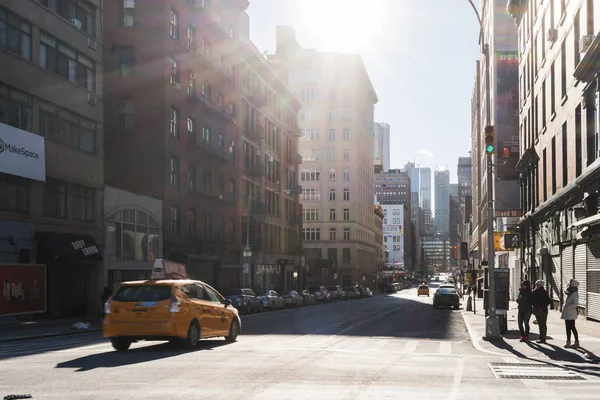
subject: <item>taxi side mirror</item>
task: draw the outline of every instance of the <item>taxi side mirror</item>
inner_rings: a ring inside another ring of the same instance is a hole
[[[225,303],[224,303],[226,307],[230,306],[232,303],[230,299],[225,299]]]

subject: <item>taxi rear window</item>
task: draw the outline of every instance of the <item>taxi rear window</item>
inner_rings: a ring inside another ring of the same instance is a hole
[[[428,286],[422,285],[424,286],[419,286],[419,289],[428,289]]]
[[[171,286],[149,286],[131,286],[121,287],[111,300],[122,302],[164,301],[171,297]]]

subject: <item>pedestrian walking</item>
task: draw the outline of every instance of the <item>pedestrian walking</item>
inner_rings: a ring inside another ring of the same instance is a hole
[[[524,342],[529,340],[530,325],[529,324],[532,312],[532,297],[531,286],[530,282],[526,280],[522,282],[518,298],[517,297],[518,309],[518,323],[521,337],[519,341]]]
[[[575,325],[575,321],[577,317],[577,310],[579,297],[578,292],[579,283],[576,279],[571,279],[568,287],[566,290],[567,298],[565,302],[561,317],[561,319],[565,320],[565,325],[567,337],[565,348],[580,348],[578,337],[578,333]],[[574,342],[571,346],[571,333],[574,337]]]
[[[535,287],[532,296],[533,313],[536,319],[539,329],[539,338],[537,343],[546,343],[547,329],[548,307],[550,303],[550,297],[544,287],[545,283],[542,279],[535,282]]]

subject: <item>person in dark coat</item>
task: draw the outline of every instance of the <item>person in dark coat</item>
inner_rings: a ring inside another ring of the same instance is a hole
[[[544,287],[546,283],[542,280],[537,280],[535,286],[535,288],[532,294],[533,313],[539,326],[539,339],[536,343],[546,343],[547,330],[548,307],[550,304],[550,297]]]
[[[530,283],[529,281],[522,281],[519,295],[517,299],[518,307],[518,323],[521,336],[519,341],[524,342],[529,340],[530,325],[529,324],[532,312],[532,295]]]

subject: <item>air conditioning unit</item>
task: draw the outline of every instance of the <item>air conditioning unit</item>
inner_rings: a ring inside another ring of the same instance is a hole
[[[91,38],[88,38],[87,41],[88,48],[89,47],[95,50],[97,49],[97,41]]]
[[[174,84],[173,82],[173,87],[178,90],[182,89],[181,88],[181,87],[180,83],[175,82]]]
[[[198,74],[196,73],[191,73],[190,75],[190,79],[192,80],[196,80],[198,78]]]
[[[219,200],[223,200],[223,195],[221,194],[218,195]]]
[[[98,99],[96,94],[94,93],[88,93],[88,103],[95,105],[97,105]]]
[[[548,29],[548,35],[547,33],[548,38],[548,41],[552,42],[556,42],[558,38],[558,29]]]
[[[69,22],[78,29],[81,29],[82,27],[82,23],[79,19],[73,18],[69,20]]]
[[[586,35],[582,36],[579,43],[580,53],[585,53],[594,41],[595,37],[594,35]]]

